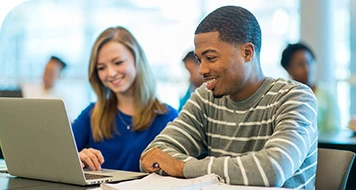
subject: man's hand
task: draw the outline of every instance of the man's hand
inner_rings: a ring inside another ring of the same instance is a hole
[[[183,170],[185,162],[180,161],[172,157],[158,148],[155,147],[150,150],[143,155],[141,157],[141,164],[144,169],[148,172],[151,173],[157,171],[161,169],[169,175],[171,176],[178,177],[184,177]],[[154,163],[158,163],[158,167],[154,167]]]
[[[104,159],[100,151],[92,148],[88,148],[90,149],[83,149],[79,154],[82,163],[82,167],[88,166],[93,170],[101,170],[101,164],[105,163],[104,162]]]

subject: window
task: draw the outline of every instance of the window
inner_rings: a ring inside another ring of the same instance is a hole
[[[187,0],[175,1],[153,0],[148,1],[128,0],[88,0],[31,0],[19,5],[10,12],[4,20],[0,34],[0,86],[7,86],[18,85],[24,81],[37,81],[41,79],[42,71],[47,60],[52,54],[63,58],[69,65],[62,78],[71,83],[76,82],[86,86],[87,92],[81,96],[89,102],[95,100],[87,79],[87,70],[91,47],[95,39],[101,31],[111,26],[122,25],[129,29],[137,38],[145,50],[149,61],[154,71],[158,84],[158,95],[160,99],[178,109],[179,97],[183,95],[188,85],[188,75],[181,60],[187,51],[194,48],[193,39],[196,26],[205,15],[218,7],[231,4],[243,6],[255,14],[261,25],[263,35],[261,61],[265,74],[274,77],[288,77],[279,63],[281,51],[289,41],[297,40],[299,36],[298,24],[299,20],[298,9],[298,0],[275,0],[267,3],[263,0],[225,0],[221,1],[211,0]]]

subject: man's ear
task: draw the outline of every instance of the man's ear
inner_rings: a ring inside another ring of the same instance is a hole
[[[244,50],[244,56],[245,62],[247,62],[251,60],[252,60],[252,59],[254,55],[255,49],[253,44],[249,42],[250,43],[247,43],[243,45],[244,47],[243,52]]]

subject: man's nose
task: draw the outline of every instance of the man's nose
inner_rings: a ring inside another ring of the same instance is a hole
[[[202,75],[209,73],[209,71],[208,64],[203,61],[200,63],[199,72],[199,74]]]

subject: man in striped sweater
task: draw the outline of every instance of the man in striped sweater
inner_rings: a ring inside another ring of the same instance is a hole
[[[165,128],[144,151],[141,157],[141,171],[165,173],[172,176],[190,178],[214,173],[225,179],[226,183],[242,185],[286,187],[301,189],[313,189],[317,164],[317,103],[314,94],[309,87],[294,81],[265,77],[260,66],[261,32],[258,22],[252,13],[245,9],[237,6],[225,6],[217,9],[204,18],[195,31],[195,54],[201,65],[199,71],[206,83],[196,90],[183,108],[178,117]]]

